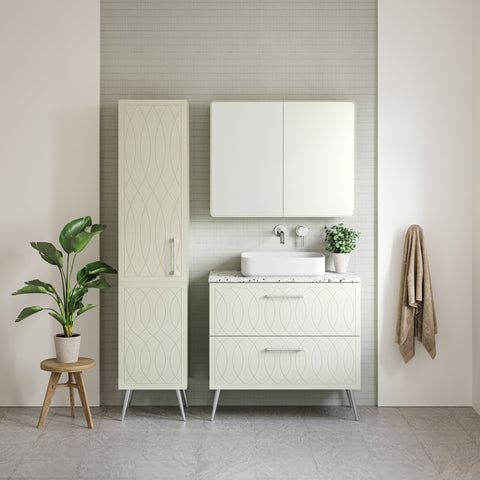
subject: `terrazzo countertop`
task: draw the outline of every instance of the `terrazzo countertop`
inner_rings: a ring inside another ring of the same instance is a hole
[[[240,271],[211,271],[208,279],[209,283],[283,283],[361,283],[362,281],[360,277],[353,273],[338,274],[333,272],[325,272],[325,274],[321,276],[257,276],[247,277],[242,275]]]

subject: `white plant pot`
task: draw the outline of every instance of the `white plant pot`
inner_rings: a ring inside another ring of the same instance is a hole
[[[78,361],[80,345],[81,338],[80,334],[75,334],[71,337],[66,337],[60,334],[54,336],[54,341],[56,353],[56,358],[58,362],[65,363],[74,363]]]
[[[350,253],[332,253],[332,255],[334,263],[336,273],[338,273],[342,274],[347,272],[349,260],[350,258]]]

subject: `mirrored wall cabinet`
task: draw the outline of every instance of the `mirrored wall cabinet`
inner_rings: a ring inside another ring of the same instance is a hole
[[[210,212],[213,217],[322,217],[355,215],[355,108],[352,102],[317,102],[212,102],[211,107],[211,193]]]

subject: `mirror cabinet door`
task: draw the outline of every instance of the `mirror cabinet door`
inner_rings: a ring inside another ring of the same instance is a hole
[[[355,213],[354,104],[350,102],[284,102],[284,139],[285,207],[284,216],[289,217],[347,216]]]
[[[211,179],[210,212],[212,216],[245,217],[275,217],[283,215],[283,102],[213,102],[211,106]]]

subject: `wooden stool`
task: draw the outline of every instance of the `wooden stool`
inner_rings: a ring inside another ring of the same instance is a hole
[[[48,412],[50,404],[54,395],[56,388],[68,387],[70,391],[70,396],[71,416],[75,417],[74,388],[78,389],[85,417],[89,428],[93,430],[93,424],[82,374],[83,371],[91,369],[95,367],[95,360],[84,357],[79,357],[78,361],[74,363],[62,363],[53,358],[45,360],[40,363],[40,368],[45,371],[50,371],[51,374],[37,428],[42,428]],[[58,384],[60,378],[62,373],[68,373],[68,380],[66,383]]]

